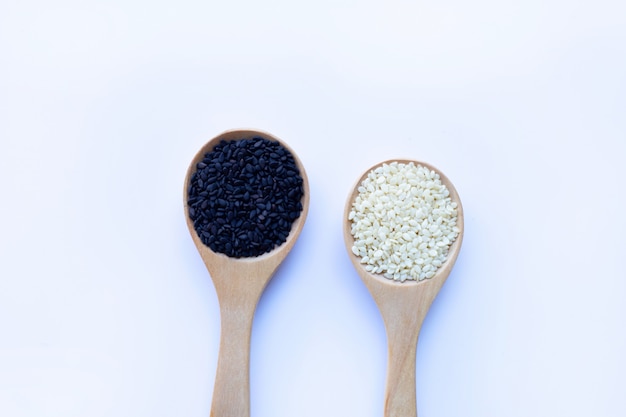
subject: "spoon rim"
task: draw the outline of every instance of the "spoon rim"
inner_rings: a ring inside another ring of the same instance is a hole
[[[446,279],[455,263],[461,248],[464,232],[464,216],[462,203],[457,191],[450,179],[440,170],[431,164],[414,159],[402,158],[391,158],[378,163],[365,170],[355,183],[351,189],[345,204],[343,215],[343,230],[345,247],[349,257],[354,266],[363,280],[367,278],[380,283],[396,287],[415,287],[426,285]],[[406,164],[413,162],[416,165],[420,165],[438,174],[442,183],[448,189],[452,201],[457,203],[457,223],[456,225],[459,229],[459,233],[454,242],[450,245],[446,259],[443,263],[436,271],[433,277],[420,280],[409,280],[401,281],[387,278],[380,274],[376,274],[366,270],[360,260],[363,259],[352,252],[352,248],[355,239],[351,232],[352,221],[348,219],[354,201],[358,193],[358,188],[369,173],[379,167],[393,163],[394,162]]]
[[[303,164],[296,152],[284,141],[276,136],[266,131],[254,128],[235,128],[223,131],[203,144],[193,157],[187,169],[184,181],[183,194],[183,201],[186,224],[197,248],[205,255],[235,263],[247,264],[260,262],[272,258],[280,252],[291,249],[303,229],[308,213],[310,197],[310,190],[307,175]],[[292,222],[290,230],[285,241],[276,246],[272,250],[256,256],[244,257],[232,257],[222,253],[213,251],[209,246],[204,244],[199,237],[190,218],[188,200],[189,184],[192,176],[197,170],[197,164],[223,140],[228,141],[232,140],[236,141],[255,138],[259,137],[278,143],[291,154],[302,178],[303,195],[301,200],[302,208],[299,217]]]

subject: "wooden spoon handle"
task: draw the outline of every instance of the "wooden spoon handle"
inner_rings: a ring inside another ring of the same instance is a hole
[[[419,329],[403,328],[403,326],[392,325],[387,327],[388,349],[387,381],[386,386],[384,409],[384,417],[417,417],[416,398],[415,369],[416,351]]]
[[[245,303],[226,303],[220,304],[221,326],[221,334],[218,361],[210,417],[250,417],[249,373],[250,341],[252,324],[256,303],[249,305]]]

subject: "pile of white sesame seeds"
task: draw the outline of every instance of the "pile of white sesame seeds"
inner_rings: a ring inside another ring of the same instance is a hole
[[[367,271],[398,281],[415,280],[419,281],[433,277],[436,271],[446,260],[450,246],[459,235],[459,229],[456,224],[457,218],[457,203],[451,200],[449,191],[441,181],[439,174],[420,165],[392,162],[380,166],[369,172],[358,188],[358,194],[353,202],[349,217],[351,223],[351,233],[354,238],[353,253],[360,258]]]

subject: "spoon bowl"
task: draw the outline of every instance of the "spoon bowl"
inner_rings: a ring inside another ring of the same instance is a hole
[[[395,159],[382,162],[370,168],[358,179],[347,200],[343,218],[344,239],[348,254],[356,270],[375,301],[381,313],[386,331],[388,343],[388,353],[387,376],[384,406],[384,417],[417,417],[415,375],[415,364],[417,343],[422,324],[433,301],[449,275],[460,251],[463,236],[464,222],[462,205],[456,189],[451,182],[441,171],[426,163],[412,160]],[[405,163],[413,162],[439,174],[441,181],[448,189],[452,201],[457,203],[457,226],[460,231],[455,241],[451,244],[446,260],[438,269],[433,277],[419,281],[410,281],[398,282],[367,271],[358,256],[353,253],[354,238],[351,233],[351,222],[348,217],[356,197],[359,193],[358,187],[371,171],[378,167],[392,162]]]
[[[226,131],[207,142],[197,153],[192,160],[187,171],[184,186],[184,203],[186,222],[193,241],[212,279],[219,302],[221,322],[221,331],[219,352],[210,417],[246,417],[250,415],[249,383],[249,363],[251,330],[254,313],[261,295],[278,267],[293,247],[304,225],[308,211],[310,190],[304,167],[295,152],[282,141],[270,134],[259,130],[246,129]],[[197,164],[223,140],[227,141],[248,139],[261,138],[278,142],[292,154],[303,182],[302,210],[299,217],[293,222],[286,241],[269,252],[255,257],[241,258],[230,257],[213,251],[200,240],[189,214],[188,195],[191,178],[197,169]]]

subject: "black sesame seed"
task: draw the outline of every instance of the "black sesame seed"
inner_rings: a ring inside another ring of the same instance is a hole
[[[192,174],[188,188],[188,214],[200,239],[214,251],[233,257],[254,257],[270,251],[285,241],[291,229],[292,224],[302,212],[303,182],[293,156],[280,143],[261,138],[230,141],[222,141],[196,165],[198,171]]]

